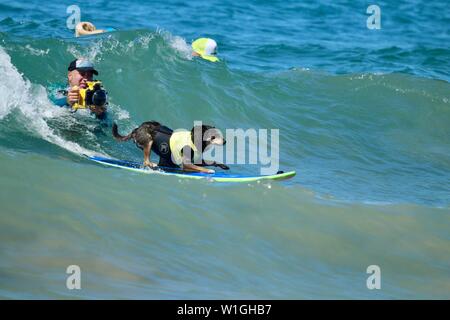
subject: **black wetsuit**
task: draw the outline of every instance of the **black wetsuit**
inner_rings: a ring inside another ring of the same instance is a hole
[[[174,163],[172,162],[170,146],[170,140],[173,130],[165,126],[161,125],[158,129],[155,130],[154,136],[152,136],[153,140],[152,149],[160,158],[158,166],[171,167],[179,167]]]

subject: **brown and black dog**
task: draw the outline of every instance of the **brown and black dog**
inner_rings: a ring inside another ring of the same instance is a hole
[[[216,166],[228,171],[228,166],[214,162],[212,163],[207,163],[200,157],[209,146],[216,145],[224,145],[226,142],[220,131],[214,127],[206,125],[194,126],[191,131],[183,130],[175,131],[155,121],[150,121],[143,123],[129,134],[125,136],[119,135],[117,124],[113,124],[112,132],[115,139],[119,141],[125,141],[133,139],[137,147],[144,151],[144,166],[153,168],[157,166],[164,167],[180,167],[186,171],[192,171],[210,173],[214,173],[214,171],[202,167],[206,166]],[[150,153],[152,149],[161,158],[158,165],[150,161]],[[201,148],[195,147],[201,141]]]

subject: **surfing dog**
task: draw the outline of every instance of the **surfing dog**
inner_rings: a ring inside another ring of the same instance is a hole
[[[214,162],[208,164],[203,160],[202,155],[205,150],[214,145],[225,145],[226,141],[218,129],[208,125],[194,126],[191,131],[183,130],[179,130],[175,131],[155,121],[149,121],[143,123],[126,136],[119,135],[117,123],[113,123],[112,133],[114,138],[118,141],[125,141],[133,139],[137,147],[144,151],[144,167],[148,167],[153,168],[157,167],[181,168],[185,171],[197,172],[214,173],[214,170],[203,168],[206,166],[215,166],[228,171],[228,166]],[[150,154],[153,150],[160,158],[158,165],[150,161]]]

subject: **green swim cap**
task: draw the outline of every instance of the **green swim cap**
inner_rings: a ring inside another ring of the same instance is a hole
[[[216,57],[217,51],[217,43],[213,39],[207,38],[199,38],[192,43],[192,47],[193,51],[200,55],[203,59],[213,62],[216,62],[220,60]]]

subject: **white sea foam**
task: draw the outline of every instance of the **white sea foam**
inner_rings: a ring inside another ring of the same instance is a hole
[[[26,45],[25,47],[32,55],[39,56],[43,56],[48,54],[50,50],[51,49],[44,50],[40,49],[36,49],[30,46],[31,45]]]
[[[169,46],[183,56],[183,58],[190,60],[192,60],[192,50],[190,46],[186,41],[184,38],[177,36],[172,35],[171,33],[161,28],[156,29],[156,33],[160,35],[163,39],[169,43]]]
[[[184,39],[178,36],[176,36],[169,39],[169,43],[171,47],[183,55],[183,57],[187,59],[192,60],[192,56],[191,52],[192,52],[191,48],[186,42]]]

